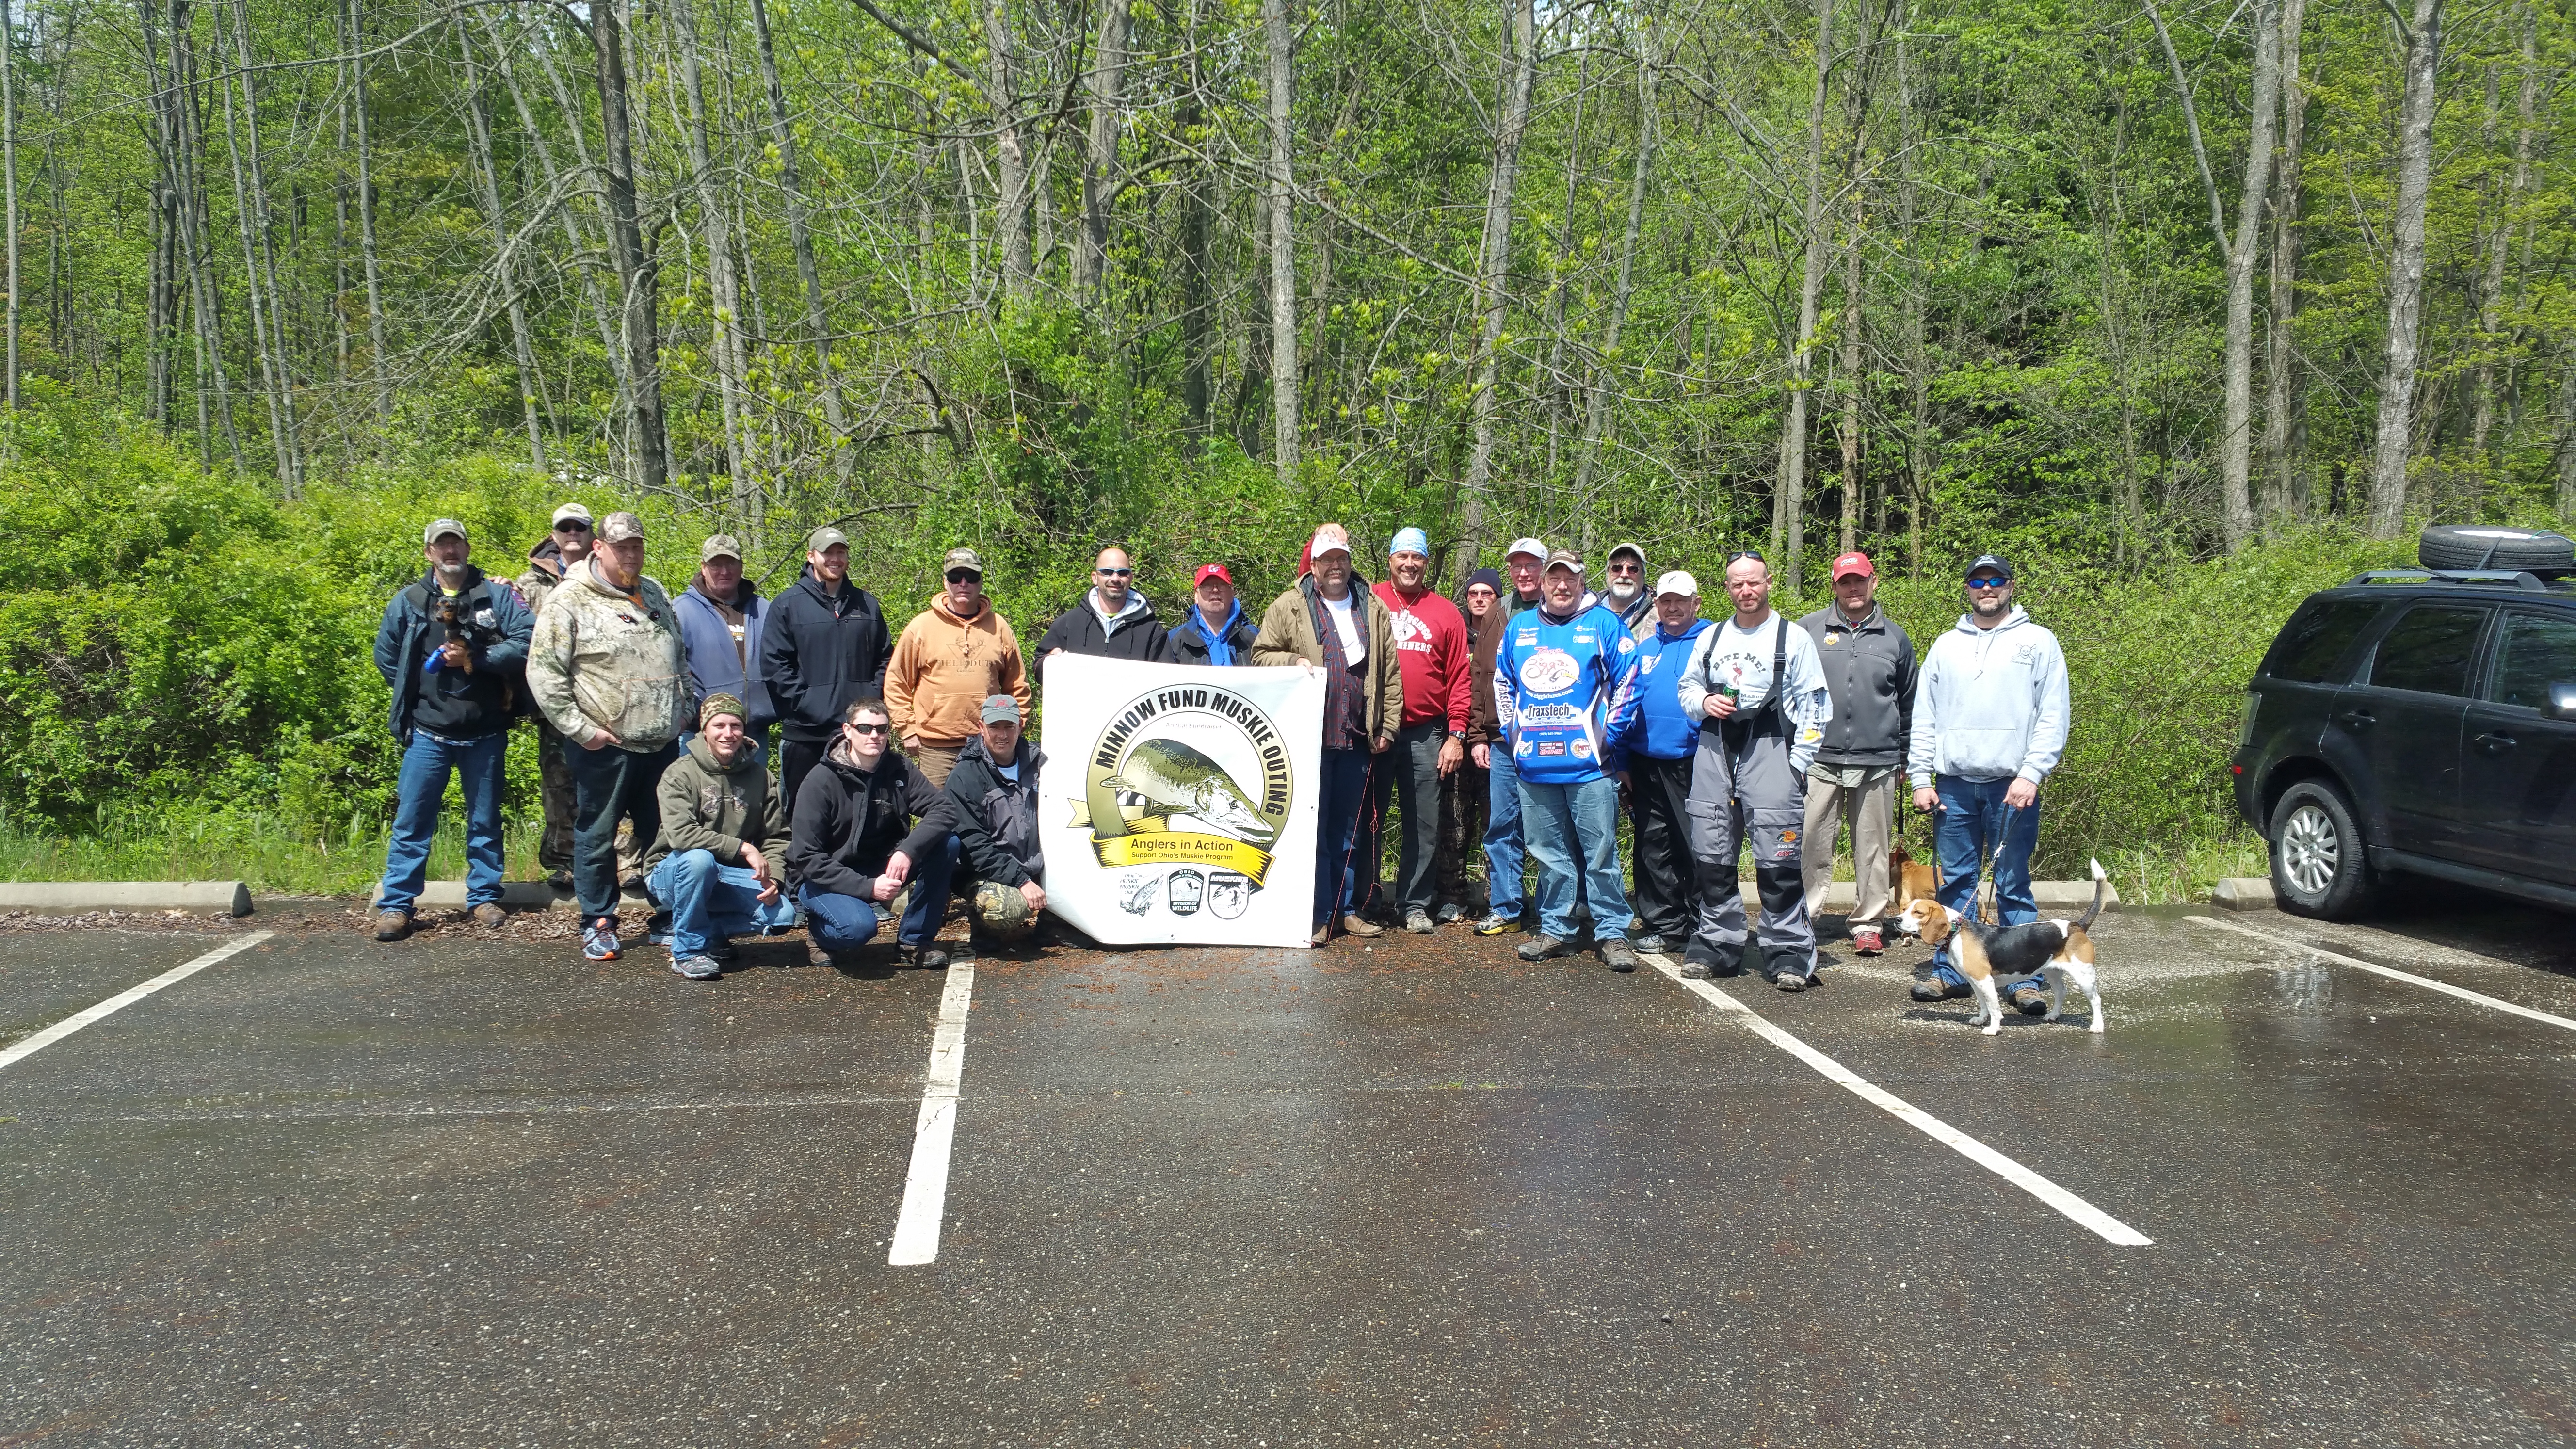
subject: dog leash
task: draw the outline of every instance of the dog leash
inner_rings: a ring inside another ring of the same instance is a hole
[[[1980,911],[1980,919],[1990,925],[2000,925],[1999,886],[2000,862],[2018,808],[2007,804],[2004,810],[2003,827],[1999,832],[1994,850],[1988,860],[1983,882],[1984,904]]]

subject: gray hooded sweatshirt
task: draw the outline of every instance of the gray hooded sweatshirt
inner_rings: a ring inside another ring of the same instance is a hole
[[[1937,775],[1985,781],[2017,776],[2041,784],[2059,763],[2071,723],[2068,676],[2058,639],[2017,606],[1992,630],[1979,629],[1970,614],[1933,642],[1922,663],[1913,710],[1907,765],[1913,787],[1932,786]]]

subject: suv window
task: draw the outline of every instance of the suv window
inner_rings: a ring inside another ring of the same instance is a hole
[[[2547,703],[2549,685],[2576,681],[2576,614],[2551,615],[2511,612],[2506,615],[2505,630],[2495,672],[2486,692],[2488,699],[2501,704],[2539,709]]]
[[[2467,695],[2472,652],[2489,611],[2482,608],[2441,605],[2418,605],[2403,616],[2378,644],[2369,682],[2378,687],[2454,696]]]
[[[2288,682],[2317,684],[2341,682],[2330,676],[2355,637],[2379,613],[2380,600],[2312,600],[2300,609],[2278,636],[2262,673]]]

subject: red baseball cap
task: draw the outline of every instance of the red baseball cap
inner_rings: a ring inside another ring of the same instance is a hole
[[[1194,576],[1194,587],[1202,585],[1211,577],[1221,578],[1231,586],[1235,584],[1227,567],[1220,563],[1209,563],[1199,567]]]
[[[1874,578],[1875,570],[1871,560],[1864,552],[1855,551],[1841,555],[1833,560],[1830,571],[1830,577],[1835,580],[1854,574]]]

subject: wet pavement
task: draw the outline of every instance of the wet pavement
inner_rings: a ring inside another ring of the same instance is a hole
[[[2118,1247],[1652,970],[1614,977],[1588,956],[1531,967],[1462,929],[1305,951],[1067,950],[976,963],[937,1261],[890,1267],[944,974],[747,967],[709,985],[671,976],[656,949],[592,966],[563,943],[446,932],[383,948],[340,929],[281,934],[0,1070],[0,1445],[273,1443],[1085,1445],[2562,1443],[2576,1428],[2576,1032],[2309,955],[2302,942],[2576,1021],[2576,969],[2564,917],[2422,906],[2365,927],[2231,916],[2259,938],[2161,910],[2109,916],[2098,930],[2110,1031],[2013,1016],[1991,1040],[1964,1026],[1969,1003],[1905,1000],[1919,947],[1837,965],[1800,997],[1739,977],[1721,990],[1843,1068],[2153,1240]],[[0,934],[0,1047],[206,951],[204,933]],[[801,962],[782,941],[746,958]]]

